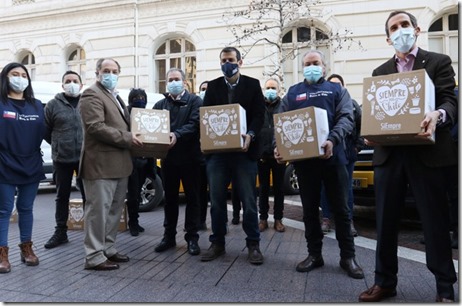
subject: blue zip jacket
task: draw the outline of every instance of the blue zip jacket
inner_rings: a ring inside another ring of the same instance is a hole
[[[0,183],[16,185],[35,183],[45,178],[43,167],[43,161],[40,146],[43,139],[45,130],[44,115],[44,110],[40,101],[35,98],[33,103],[17,100],[9,99],[6,101],[0,101]]]

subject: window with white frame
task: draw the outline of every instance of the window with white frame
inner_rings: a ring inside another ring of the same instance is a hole
[[[81,76],[83,83],[86,78],[85,79],[86,63],[86,56],[85,51],[83,48],[79,47],[75,47],[71,49],[68,57],[67,58],[67,70],[71,70],[77,73]]]
[[[26,52],[21,54],[20,55],[20,63],[24,65],[27,68],[30,75],[32,81],[36,80],[35,79],[36,73],[36,69],[35,56],[30,52]]]
[[[194,45],[188,40],[184,38],[173,38],[165,41],[156,51],[154,56],[156,71],[156,85],[155,92],[166,92],[166,74],[169,69],[174,68],[180,68],[185,72],[186,80],[188,84],[188,91],[193,92],[196,85],[196,50]]]
[[[447,13],[443,15],[431,24],[428,30],[429,48],[430,51],[446,54],[451,57],[453,68],[457,75],[458,71],[458,54],[459,50],[458,43],[458,32],[459,18],[457,12],[453,12],[451,13]]]

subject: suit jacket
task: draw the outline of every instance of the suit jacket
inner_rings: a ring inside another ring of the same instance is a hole
[[[132,135],[130,131],[130,116],[127,108],[119,96],[115,99],[111,93],[106,90],[98,81],[82,93],[80,100],[80,111],[83,123],[84,139],[81,153],[79,174],[81,178],[90,180],[99,179],[111,179],[127,177],[131,174],[133,168],[130,150],[132,143]],[[123,112],[118,105],[120,103],[123,107]]]
[[[255,139],[251,143],[247,153],[251,159],[256,160],[260,159],[262,152],[262,148],[259,135],[264,122],[265,106],[264,98],[260,84],[258,80],[241,74],[232,99],[232,104],[239,103],[246,111],[247,131],[253,131],[256,135]],[[228,86],[223,77],[220,77],[209,82],[205,96],[203,106],[213,106],[217,105],[228,104]]]
[[[457,159],[456,148],[451,138],[450,129],[457,120],[458,107],[457,104],[457,99],[454,92],[455,84],[454,73],[449,56],[442,54],[426,51],[419,48],[415,60],[414,65],[412,70],[425,69],[430,78],[433,82],[435,87],[435,109],[444,109],[446,112],[446,122],[437,126],[435,134],[435,145],[420,145],[406,146],[406,149],[411,151],[411,154],[418,157],[427,167],[441,167],[457,164]],[[374,146],[373,166],[382,165],[396,148],[395,146]],[[396,63],[393,57],[373,71],[373,76],[392,74],[397,72]]]

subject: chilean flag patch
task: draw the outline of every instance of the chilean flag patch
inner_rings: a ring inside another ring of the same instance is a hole
[[[305,93],[303,93],[296,96],[296,101],[302,101],[306,100],[307,96],[307,94]]]
[[[11,111],[6,111],[6,109],[3,113],[3,118],[15,119],[16,117],[16,113]]]

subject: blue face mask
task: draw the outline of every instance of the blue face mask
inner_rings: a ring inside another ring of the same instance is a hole
[[[18,76],[10,76],[9,79],[9,83],[10,87],[14,92],[18,93],[22,92],[29,86],[29,82],[27,78],[25,78]]]
[[[394,48],[398,51],[402,53],[406,53],[410,51],[416,40],[416,38],[414,34],[414,28],[402,28],[392,34],[390,38],[393,44]]]
[[[138,99],[133,99],[132,103],[132,107],[139,108],[145,108],[147,103],[144,99],[142,99],[136,98]]]
[[[118,79],[118,75],[117,75],[110,73],[105,73],[101,75],[101,83],[105,88],[109,90],[113,90],[117,85]]]
[[[277,91],[274,89],[267,89],[264,94],[267,100],[272,101],[274,101],[277,97]]]
[[[323,67],[315,65],[311,65],[309,66],[305,66],[303,72],[303,74],[306,80],[309,84],[312,84],[317,83],[322,76],[323,73],[322,68]]]
[[[167,87],[168,92],[173,95],[178,95],[182,93],[184,89],[184,86],[183,81],[171,81],[173,82],[168,82]]]
[[[200,91],[199,94],[200,98],[203,100],[205,96],[206,91],[204,90],[205,91]]]
[[[233,77],[239,70],[239,66],[237,63],[233,63],[227,62],[221,65],[221,69],[224,75],[225,76],[229,78]]]

